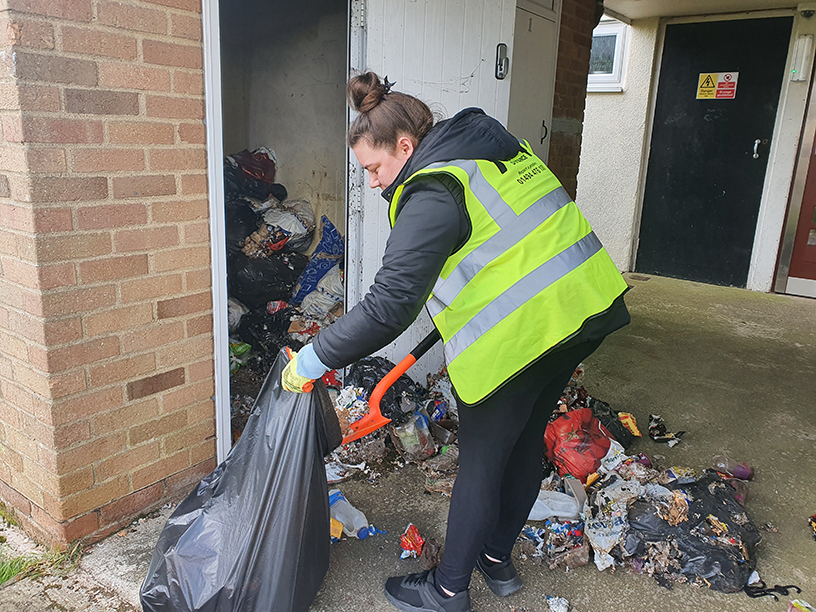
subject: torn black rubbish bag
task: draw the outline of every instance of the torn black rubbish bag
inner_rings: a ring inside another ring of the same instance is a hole
[[[666,485],[669,490],[679,492],[688,502],[687,513],[671,522],[663,518],[665,514],[655,502],[639,499],[632,504],[628,512],[629,530],[623,548],[636,570],[649,573],[666,586],[678,581],[684,581],[727,593],[739,591],[746,585],[757,564],[756,549],[761,537],[756,527],[735,499],[735,489],[715,472],[708,472],[698,480],[680,478]]]
[[[424,394],[424,389],[410,378],[407,374],[403,374],[399,379],[390,386],[383,396],[380,406],[382,415],[392,420],[394,424],[404,423],[421,405]],[[379,382],[392,370],[396,367],[394,363],[384,357],[376,356],[369,356],[361,359],[352,365],[345,380],[345,384],[355,387],[362,387],[365,391],[366,397],[370,399],[372,392]]]

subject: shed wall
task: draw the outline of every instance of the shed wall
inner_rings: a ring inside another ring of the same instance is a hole
[[[552,128],[548,162],[549,167],[560,180],[569,194],[574,198],[577,190],[577,177],[580,158],[587,81],[592,35],[595,26],[598,7],[594,0],[570,0],[563,3],[560,30],[553,110]]]
[[[345,192],[346,166],[345,143],[346,121],[345,87],[347,67],[347,5],[337,0],[311,0],[300,3],[300,11],[291,11],[288,2],[278,4],[276,16],[265,21],[275,27],[264,27],[264,36],[258,36],[253,48],[250,87],[249,147],[268,146],[276,151],[278,158],[278,181],[287,186],[290,198],[306,198],[312,203],[317,219],[324,213],[342,232],[345,225]]]
[[[346,175],[345,137],[346,119],[345,87],[347,67],[347,4],[340,0],[307,0],[300,3],[298,11],[292,11],[290,3],[255,0],[234,4],[221,3],[222,89],[224,152],[230,154],[248,148],[267,147],[275,151],[277,158],[276,181],[286,186],[290,199],[306,198],[310,201],[318,218],[325,213],[342,232],[345,225],[345,197]]]
[[[210,261],[203,109],[202,42],[199,0],[112,2],[105,0],[11,0],[3,4],[3,75],[0,204],[0,347],[0,495],[33,534],[60,545],[83,536],[101,536],[183,490],[212,469],[214,451]]]

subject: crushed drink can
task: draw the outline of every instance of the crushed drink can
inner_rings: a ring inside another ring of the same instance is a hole
[[[267,307],[267,311],[269,314],[273,314],[287,307],[288,303],[282,300],[277,300],[268,302]]]

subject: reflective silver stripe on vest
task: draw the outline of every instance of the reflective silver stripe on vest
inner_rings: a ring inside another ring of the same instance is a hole
[[[483,175],[476,161],[472,160],[455,160],[450,162],[438,162],[425,167],[429,169],[436,169],[454,166],[464,170],[469,178],[469,188],[499,227],[503,227],[508,222],[519,215],[505,202],[498,192]]]
[[[510,249],[537,229],[561,208],[573,201],[563,187],[559,187],[538,200],[520,214],[514,214],[512,219],[504,219],[500,230],[462,259],[445,279],[439,278],[434,286],[433,295],[444,304],[451,304],[466,285],[483,267]]]
[[[445,344],[444,352],[448,365],[479,338],[546,288],[584,263],[599,251],[603,247],[593,231],[525,276],[496,298],[476,315]]]

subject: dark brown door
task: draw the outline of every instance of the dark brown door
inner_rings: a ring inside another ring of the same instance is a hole
[[[816,280],[816,152],[812,151],[807,175],[806,183],[794,243],[788,277],[792,277]]]
[[[667,25],[655,109],[636,264],[637,271],[723,285],[745,286],[747,278],[774,124],[790,39],[792,18],[784,17]]]

